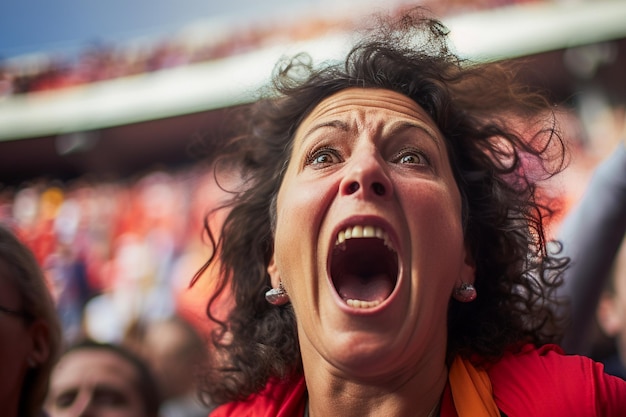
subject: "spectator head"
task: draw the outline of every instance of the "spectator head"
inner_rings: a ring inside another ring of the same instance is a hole
[[[0,406],[4,416],[34,417],[39,414],[47,393],[49,377],[60,351],[62,340],[61,330],[54,303],[43,274],[32,252],[6,227],[0,225],[0,341],[0,367],[2,374],[0,381]]]
[[[160,397],[155,380],[147,364],[126,348],[112,344],[84,341],[69,348],[62,356],[51,376],[50,390],[46,403],[46,410],[51,417],[74,417],[81,416],[104,417],[157,417],[160,404]]]

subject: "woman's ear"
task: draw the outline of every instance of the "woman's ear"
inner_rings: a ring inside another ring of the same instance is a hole
[[[32,342],[32,351],[29,356],[29,360],[39,365],[40,365],[47,361],[50,354],[50,334],[48,324],[40,319],[36,319],[30,326],[29,330]]]
[[[622,319],[621,309],[612,294],[604,292],[601,297],[596,312],[596,316],[600,327],[605,334],[610,337],[614,337],[622,332],[624,325]]]
[[[267,270],[268,274],[270,275],[272,287],[274,288],[278,288],[281,282],[281,280],[277,265],[276,264],[274,255],[273,254],[268,265]]]

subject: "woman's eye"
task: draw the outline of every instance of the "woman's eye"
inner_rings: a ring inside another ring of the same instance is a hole
[[[429,160],[422,152],[414,150],[404,150],[406,151],[399,152],[396,158],[395,157],[395,162],[401,164],[424,165],[429,164]]]
[[[337,162],[341,159],[340,158],[336,150],[331,149],[323,148],[325,149],[320,149],[312,153],[307,159],[307,165],[325,165]]]
[[[124,406],[128,404],[128,400],[125,394],[117,389],[111,388],[101,388],[97,389],[93,396],[93,402],[102,406],[115,407],[120,407]]]
[[[54,402],[55,402],[55,406],[60,409],[62,409],[70,407],[74,402],[77,396],[77,392],[75,391],[71,391],[73,392],[67,392],[63,393],[57,397],[56,398]]]

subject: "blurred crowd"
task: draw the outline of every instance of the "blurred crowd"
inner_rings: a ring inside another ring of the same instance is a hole
[[[323,9],[314,14],[309,11],[293,19],[269,16],[251,22],[209,23],[203,31],[181,29],[180,33],[165,39],[117,44],[95,40],[84,48],[77,56],[60,53],[48,53],[44,51],[37,55],[3,61],[0,50],[0,98],[22,94],[53,90],[141,74],[228,57],[280,43],[312,39],[329,33],[354,29],[359,26],[359,16],[366,11],[359,7],[357,13],[324,13]],[[534,2],[544,2],[548,0],[459,0],[427,1],[418,2],[443,15],[494,8],[514,4]],[[410,1],[398,1],[396,6],[398,15],[405,7],[416,4]]]
[[[52,288],[67,341],[72,342],[86,336],[105,342],[121,341],[135,322],[142,322],[182,314],[194,320],[204,312],[194,299],[195,293],[187,288],[194,273],[207,259],[207,246],[203,245],[201,232],[204,213],[214,206],[220,192],[208,170],[198,166],[176,172],[152,171],[123,182],[90,182],[85,177],[65,184],[56,181],[34,180],[16,189],[5,189],[0,196],[0,222],[11,224],[20,238],[34,253],[38,262],[42,266]]]
[[[215,183],[212,170],[200,164],[177,170],[153,170],[122,181],[91,181],[85,177],[64,183],[54,180],[35,179],[15,188],[4,187],[0,193],[0,226],[8,227],[33,254],[33,261],[43,271],[41,280],[50,291],[54,311],[44,314],[52,329],[59,320],[61,340],[46,342],[55,347],[42,362],[53,363],[62,347],[63,353],[60,363],[50,375],[50,390],[45,408],[50,416],[101,415],[113,409],[118,417],[205,417],[211,408],[209,399],[203,404],[198,397],[196,382],[202,366],[210,330],[203,308],[212,282],[207,274],[191,289],[190,284],[195,273],[211,254],[203,242],[202,227],[206,213],[217,205],[223,192]],[[40,299],[29,301],[31,289],[24,289],[25,295],[13,296],[4,290],[1,309],[23,297],[25,304],[23,316],[38,318],[38,313],[28,311],[44,304]],[[10,353],[0,352],[0,360],[17,361]],[[0,253],[0,271],[4,260],[15,256],[10,253]],[[49,369],[37,362],[32,369]],[[3,238],[0,244],[1,252],[7,251]],[[0,325],[1,338],[7,329]],[[19,347],[21,343],[17,340],[11,345]],[[24,282],[24,278],[16,277],[16,282]]]

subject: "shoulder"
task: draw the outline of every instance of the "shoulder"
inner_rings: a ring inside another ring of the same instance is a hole
[[[274,379],[270,380],[262,391],[252,395],[245,400],[228,403],[218,407],[209,415],[211,417],[303,417],[306,400],[306,388],[303,376],[299,376],[283,380]]]
[[[518,351],[506,353],[500,361],[487,369],[493,386],[494,396],[499,407],[509,416],[523,415],[544,416],[618,416],[626,407],[626,381],[604,373],[603,365],[583,356],[564,354],[561,348],[555,345],[548,345],[537,348],[531,345],[527,345]]]

